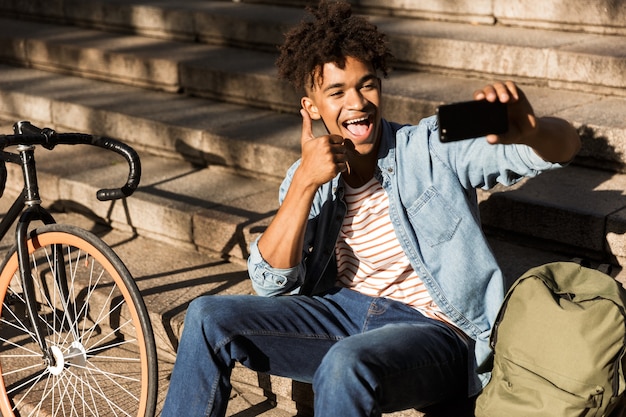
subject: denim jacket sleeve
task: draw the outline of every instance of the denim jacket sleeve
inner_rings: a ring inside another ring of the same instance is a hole
[[[269,265],[263,258],[258,248],[258,238],[251,244],[250,253],[247,263],[250,278],[254,289],[258,295],[265,296],[273,296],[287,293],[299,287],[303,281],[304,273],[304,264],[300,264],[296,267],[284,269],[274,268]]]
[[[543,160],[528,145],[489,145],[483,137],[473,140],[460,141],[452,143],[443,143],[438,140],[438,128],[436,118],[430,117],[423,121],[437,138],[430,141],[430,152],[443,163],[448,166],[454,171],[465,188],[477,188],[490,189],[498,183],[505,185],[511,185],[526,177],[534,177],[545,171],[563,167],[565,164],[551,163]]]

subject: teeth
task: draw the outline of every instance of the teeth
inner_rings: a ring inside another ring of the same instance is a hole
[[[351,120],[346,122],[347,125],[357,123],[363,122],[368,120],[368,117],[363,117],[363,118]]]

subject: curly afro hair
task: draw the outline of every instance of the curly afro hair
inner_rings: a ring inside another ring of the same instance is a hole
[[[350,4],[342,1],[321,0],[316,10],[308,6],[307,9],[314,17],[313,21],[304,20],[285,35],[285,42],[280,48],[280,55],[276,62],[279,77],[288,81],[297,89],[314,87],[316,73],[327,63],[333,63],[340,68],[345,68],[346,57],[351,57],[372,64],[375,70],[382,72],[385,77],[388,73],[387,60],[392,57],[384,34],[378,31],[377,27],[362,17],[353,16]]]

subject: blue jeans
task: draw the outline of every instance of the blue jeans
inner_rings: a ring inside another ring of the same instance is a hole
[[[315,415],[321,417],[344,416],[379,416],[384,412],[423,407],[455,398],[467,398],[468,346],[458,335],[441,322],[427,318],[404,304],[383,298],[372,298],[348,289],[334,289],[322,296],[311,297],[299,296],[264,297],[254,296],[203,296],[193,301],[189,306],[166,401],[162,413],[163,417],[224,416],[231,389],[230,374],[235,362],[257,371],[313,384]]]

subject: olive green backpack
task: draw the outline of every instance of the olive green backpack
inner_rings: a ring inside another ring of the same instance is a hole
[[[625,314],[626,296],[623,288],[614,278],[598,270],[584,267],[574,262],[556,262],[531,269],[516,281],[506,295],[491,335],[491,345],[494,355],[492,378],[476,401],[475,417],[580,417],[621,415],[625,388],[624,365],[626,330]]]

